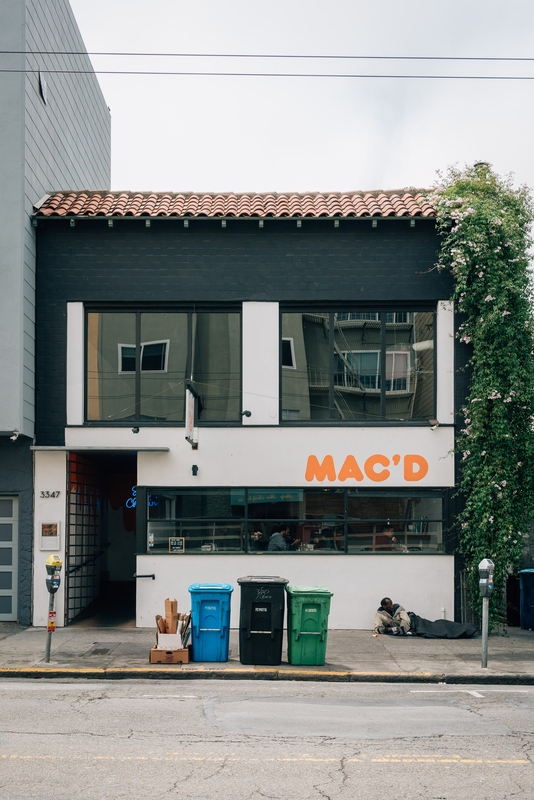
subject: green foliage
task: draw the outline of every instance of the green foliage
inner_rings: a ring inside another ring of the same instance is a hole
[[[457,439],[457,447],[462,456],[459,488],[466,504],[460,518],[461,531],[460,548],[465,556],[472,607],[480,612],[477,565],[483,557],[490,557],[495,563],[495,588],[490,605],[490,630],[502,619],[504,614],[504,587],[507,575],[517,566],[523,549],[523,537],[534,516],[533,468],[534,348],[528,249],[531,244],[530,231],[533,215],[531,199],[527,188],[514,189],[510,180],[499,178],[486,163],[460,170],[451,168],[430,199],[437,209],[441,248],[438,267],[450,269],[455,279],[453,298],[463,319],[458,335],[461,342],[472,348],[470,362],[471,378],[469,396],[463,409],[463,425]]]

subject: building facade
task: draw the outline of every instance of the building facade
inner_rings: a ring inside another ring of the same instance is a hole
[[[230,582],[248,574],[279,574],[298,584],[329,586],[334,592],[330,624],[338,628],[370,628],[379,599],[388,594],[423,616],[454,618],[454,417],[463,389],[456,377],[451,275],[434,270],[438,245],[433,209],[422,194],[393,192],[346,195],[167,195],[75,192],[51,194],[34,213],[38,239],[38,311],[34,625],[45,625],[47,597],[41,575],[49,548],[58,549],[66,558],[66,579],[58,600],[58,621],[67,624],[96,603],[119,603],[135,596],[136,624],[150,627],[166,596],[177,597],[182,608],[189,606],[188,585],[194,582]]]
[[[46,192],[64,186],[78,188],[110,186],[110,115],[67,0],[10,0],[0,4],[0,59],[3,70],[0,80],[0,106],[2,110],[2,134],[0,142],[0,338],[2,345],[0,356],[0,620],[17,620],[30,623],[33,531],[33,469],[31,447],[35,431],[35,326],[36,240],[31,216],[35,207]]]

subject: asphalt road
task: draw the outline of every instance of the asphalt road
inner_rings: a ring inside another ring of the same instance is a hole
[[[0,681],[0,798],[10,800],[79,798],[83,800],[179,798],[183,800],[324,800],[338,798],[376,800],[463,800],[527,800],[534,796],[534,687],[361,684],[276,683],[246,681],[126,681],[85,683],[36,680],[20,681]]]

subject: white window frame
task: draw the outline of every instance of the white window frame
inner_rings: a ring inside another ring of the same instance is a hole
[[[290,343],[292,365],[286,365],[282,364],[282,369],[289,369],[296,370],[297,368],[296,362],[294,345],[294,341],[293,337],[282,337],[282,342],[286,341]]]

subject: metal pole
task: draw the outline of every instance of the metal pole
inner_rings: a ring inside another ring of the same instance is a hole
[[[488,652],[488,635],[489,613],[489,597],[482,597],[482,655],[481,664],[482,668],[487,668]]]
[[[45,662],[48,663],[50,662],[50,656],[52,636],[52,632],[48,632],[47,635],[45,655]],[[48,607],[49,615],[54,609],[54,594],[50,594],[49,597],[49,609]]]

